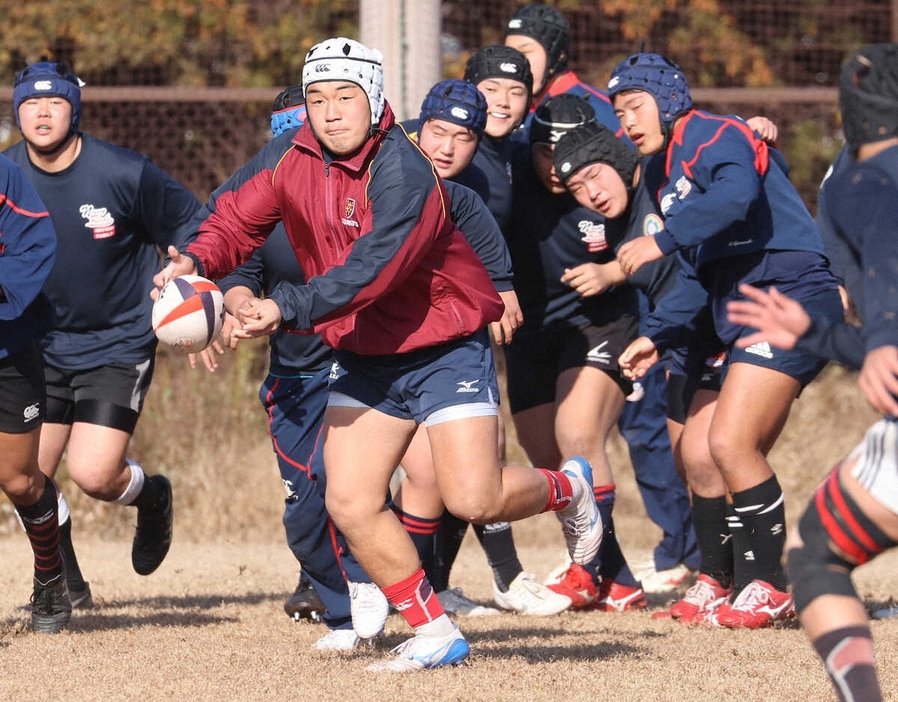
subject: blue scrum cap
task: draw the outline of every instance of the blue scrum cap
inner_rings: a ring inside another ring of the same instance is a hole
[[[26,100],[38,97],[60,97],[68,101],[72,107],[72,115],[69,133],[70,135],[78,131],[80,120],[81,88],[84,84],[77,76],[71,73],[67,65],[55,62],[42,61],[26,67],[17,74],[14,85],[13,99],[16,124],[20,127],[19,114],[19,107]]]
[[[435,119],[447,121],[468,128],[479,138],[483,135],[487,119],[487,101],[474,84],[458,79],[450,79],[439,82],[430,89],[422,104],[420,115],[420,124]]]
[[[677,116],[691,109],[692,102],[688,86],[680,68],[677,64],[663,56],[651,53],[640,53],[631,56],[623,61],[613,70],[608,86],[608,93],[611,98],[620,93],[633,90],[645,91],[653,96],[658,104],[662,125],[669,126]]]

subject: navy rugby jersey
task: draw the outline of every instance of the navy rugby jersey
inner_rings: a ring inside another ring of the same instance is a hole
[[[608,232],[604,217],[579,205],[570,193],[551,194],[538,179],[528,151],[516,159],[514,174],[515,184],[512,217],[505,234],[511,256],[515,279],[515,288],[525,317],[524,328],[539,329],[558,323],[575,326],[589,322],[600,326],[622,316],[639,314],[636,289],[629,285],[619,286],[597,296],[583,297],[561,279],[565,269],[590,262],[602,264],[615,260],[615,250],[625,232],[620,228]]]
[[[28,348],[50,327],[51,307],[42,289],[54,263],[56,247],[56,237],[49,213],[21,169],[5,157],[0,156],[0,359]]]
[[[832,226],[833,237],[839,240],[848,255],[843,260],[846,281],[857,281],[849,290],[863,322],[862,329],[846,324],[832,324],[824,320],[813,320],[812,327],[800,341],[799,346],[826,358],[831,358],[856,368],[862,365],[866,353],[883,345],[898,345],[898,238],[894,237],[893,227],[898,218],[898,147],[894,146],[859,164],[847,164],[823,183],[822,191],[826,197],[827,215]]]
[[[699,272],[710,261],[762,251],[783,250],[823,253],[823,245],[810,213],[782,170],[778,159],[770,157],[768,146],[740,118],[718,116],[693,109],[676,122],[666,152],[650,158],[664,161],[663,181],[648,184],[665,220],[665,230],[656,236],[656,242],[663,253],[670,253],[677,249],[697,247],[696,262]],[[662,170],[649,168],[649,173]]]
[[[154,353],[156,341],[151,325],[153,276],[160,268],[160,254],[169,244],[183,249],[190,233],[189,220],[200,204],[190,191],[153,164],[148,157],[82,134],[81,152],[71,166],[58,173],[47,173],[30,164],[24,141],[16,144],[5,152],[26,172],[48,209],[58,236],[58,257],[44,289],[55,308],[53,327],[44,339],[44,357],[49,364],[64,369],[87,369],[114,362],[139,364]]]

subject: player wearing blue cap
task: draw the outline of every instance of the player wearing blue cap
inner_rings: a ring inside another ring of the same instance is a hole
[[[405,124],[434,163],[437,172],[445,179],[454,203],[458,187],[465,182],[477,185],[477,177],[465,178],[478,170],[470,163],[484,135],[487,121],[487,101],[475,85],[464,80],[450,79],[433,85],[422,103],[419,119]],[[442,604],[449,612],[473,616],[497,614],[498,610],[480,605],[467,598],[460,588],[449,588],[450,572],[469,524],[446,511],[435,519],[423,518],[409,506],[434,491],[431,485],[418,486],[407,480],[402,485],[403,520],[415,541]],[[559,614],[571,605],[570,599],[551,591],[524,570],[518,558],[510,523],[503,522],[489,525],[474,525],[474,531],[486,554],[494,575],[494,599],[503,609],[539,616]],[[502,322],[491,324],[494,342],[500,346],[510,343],[523,318],[510,275],[503,279],[492,278],[506,307]],[[415,457],[424,465],[430,465],[429,448],[420,429],[402,462],[406,468]],[[500,422],[498,454],[504,463],[504,430]],[[432,470],[418,469],[412,476],[432,475]],[[504,241],[500,236],[494,243],[507,253]],[[490,191],[485,187],[479,195],[485,200],[489,199]],[[430,558],[423,556],[429,548],[435,551]]]
[[[32,546],[34,566],[31,624],[34,631],[56,634],[68,624],[72,609],[59,544],[58,501],[54,482],[40,471],[37,458],[41,427],[46,415],[46,398],[40,338],[50,328],[52,309],[42,288],[53,266],[56,253],[56,237],[48,212],[20,168],[5,157],[0,156],[0,282],[0,459],[0,486],[13,504]]]
[[[156,342],[151,325],[151,278],[159,268],[159,251],[169,245],[185,245],[189,231],[187,223],[200,205],[190,191],[159,169],[145,156],[93,138],[79,130],[81,81],[62,64],[44,61],[26,67],[17,75],[13,95],[16,120],[24,139],[6,152],[26,173],[47,206],[58,236],[58,257],[44,289],[55,308],[53,326],[43,341],[48,395],[47,420],[42,429],[39,458],[42,471],[53,477],[66,449],[68,474],[92,498],[137,507],[137,527],[132,548],[132,563],[136,572],[147,576],[163,561],[171,543],[172,517],[171,482],[163,475],[146,476],[141,466],[125,457],[152,377]],[[71,591],[88,604],[91,592],[77,569],[72,550],[66,552]]]
[[[842,313],[835,279],[830,272],[817,228],[780,164],[779,158],[742,120],[694,110],[685,77],[674,63],[659,55],[642,53],[627,58],[613,70],[608,90],[624,130],[642,156],[651,157],[645,165],[646,183],[665,220],[663,231],[623,244],[617,258],[628,276],[667,253],[689,249],[700,282],[708,292],[715,330],[728,353],[726,375],[711,419],[707,442],[713,465],[710,474],[689,478],[724,506],[728,494],[733,502],[726,522],[734,548],[734,600],[720,605],[708,621],[730,627],[758,628],[791,615],[794,607],[781,561],[786,532],[782,491],[766,456],[783,427],[793,400],[825,364],[808,352],[772,350],[767,343],[737,349],[735,342],[752,331],[727,321],[725,307],[740,283],[762,288],[777,283],[821,315],[840,321]],[[621,357],[621,365],[635,378],[654,364],[675,330],[684,326],[667,316],[663,304],[648,318],[649,333],[632,344]]]
[[[872,406],[884,416],[867,431],[866,437],[828,476],[808,506],[789,542],[788,565],[801,622],[825,666],[840,700],[883,700],[876,674],[872,637],[865,607],[852,584],[850,574],[857,567],[898,544],[898,474],[896,456],[898,405],[898,282],[895,277],[898,248],[892,231],[898,200],[898,44],[879,44],[865,46],[844,63],[838,88],[849,163],[824,183],[833,232],[845,249],[845,279],[863,322],[862,327],[821,317],[775,289],[761,291],[746,287],[742,291],[750,299],[729,304],[730,319],[760,331],[738,343],[744,345],[763,340],[782,348],[800,347],[860,369],[859,385]]]
[[[396,656],[368,667],[374,671],[412,672],[462,663],[470,653],[466,640],[444,611],[422,569],[413,544],[397,518],[382,502],[393,474],[420,423],[426,424],[441,499],[451,511],[480,523],[519,519],[544,511],[555,511],[562,522],[569,550],[575,560],[589,560],[601,543],[600,516],[589,488],[590,467],[583,458],[571,458],[560,472],[519,466],[501,466],[496,455],[498,390],[486,326],[500,319],[503,306],[484,264],[450,216],[447,190],[429,160],[398,124],[383,94],[382,54],[353,40],[338,36],[315,45],[307,54],[302,77],[308,120],[287,143],[270,144],[241,170],[247,177],[237,189],[218,197],[216,211],[203,221],[197,238],[182,252],[170,247],[171,263],[154,279],[158,290],[172,277],[200,272],[216,278],[228,273],[262,243],[281,220],[308,281],[302,286],[280,283],[267,298],[241,309],[242,334],[262,336],[280,327],[317,332],[335,350],[322,437],[328,482],[326,507],[359,561],[414,631],[414,636],[395,649]]]

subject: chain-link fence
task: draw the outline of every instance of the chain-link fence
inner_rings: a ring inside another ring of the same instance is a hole
[[[570,21],[572,29],[571,67],[591,83],[602,86],[613,64],[645,42],[646,47],[672,56],[682,65],[692,86],[697,106],[717,112],[768,116],[780,126],[781,144],[792,166],[792,176],[813,208],[817,183],[839,144],[835,88],[840,62],[860,44],[890,40],[898,0],[857,0],[849,4],[819,0],[744,1],[725,0],[701,3],[666,0],[645,0],[644,18],[623,12],[624,0],[603,0],[588,7],[573,8],[569,2],[556,3]],[[122,87],[130,78],[119,69],[114,75],[89,76],[89,88],[84,89],[82,127],[97,137],[149,154],[157,164],[190,187],[202,199],[265,143],[269,134],[268,113],[277,89],[167,88],[162,84],[174,78],[164,70],[134,69],[130,76],[135,87]],[[443,47],[447,72],[457,76],[467,55],[481,46],[501,41],[505,23],[521,3],[510,0],[443,0]],[[11,88],[0,88],[0,147],[19,138],[12,119]],[[68,45],[59,50],[77,66],[77,48]],[[780,89],[745,89],[759,83]],[[350,20],[343,10],[342,26]]]

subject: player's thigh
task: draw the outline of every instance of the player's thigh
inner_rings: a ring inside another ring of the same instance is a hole
[[[436,479],[446,507],[455,514],[478,514],[488,507],[501,503],[502,487],[501,469],[494,449],[497,435],[497,419],[495,415],[465,417],[428,426],[427,430],[432,449]]]
[[[325,469],[327,476],[327,502],[329,510],[348,510],[372,513],[382,511],[392,475],[399,464],[416,428],[413,420],[399,418],[365,407],[329,406],[325,412],[323,440]]]
[[[792,403],[799,393],[801,386],[798,380],[780,371],[748,363],[737,362],[731,364],[721,388],[709,430],[709,442],[716,461],[733,459],[737,461],[748,453],[760,452],[765,455],[776,441],[786,422]]]
[[[557,383],[557,408],[555,420],[555,433],[561,451],[564,456],[599,450],[604,451],[605,442],[610,431],[615,426],[625,401],[625,396],[619,384],[606,371],[590,366],[566,369],[559,376]]]

